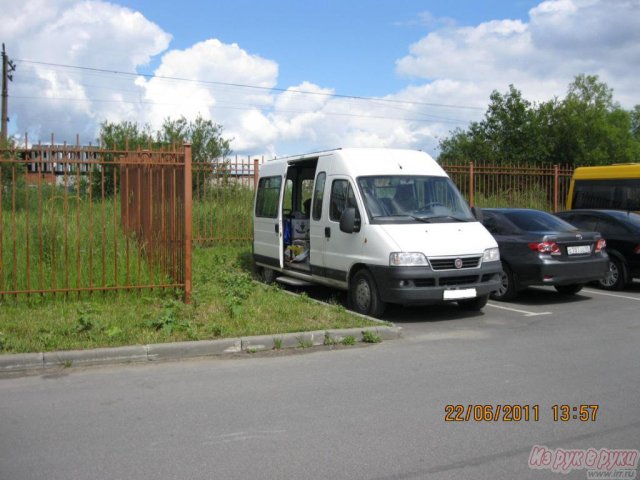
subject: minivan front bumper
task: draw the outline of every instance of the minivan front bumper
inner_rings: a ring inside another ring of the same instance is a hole
[[[389,303],[409,304],[414,305],[439,303],[445,301],[456,301],[451,298],[445,298],[445,291],[475,289],[476,296],[487,295],[499,289],[501,282],[501,275],[502,269],[501,262],[485,262],[478,268],[453,270],[435,271],[428,267],[409,267],[369,266],[374,277],[382,300]]]

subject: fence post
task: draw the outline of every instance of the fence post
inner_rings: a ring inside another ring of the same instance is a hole
[[[259,176],[259,160],[258,158],[254,158],[253,163],[253,170],[254,192],[257,188]]]
[[[554,212],[558,212],[559,182],[559,168],[558,164],[555,164],[554,167]]]
[[[191,303],[192,283],[192,165],[191,144],[185,144],[184,147],[184,235],[184,259],[185,263],[184,268],[184,303]]]
[[[473,162],[469,162],[469,204],[472,208],[474,205],[474,173]]]

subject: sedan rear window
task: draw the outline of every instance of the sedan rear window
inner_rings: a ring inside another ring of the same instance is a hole
[[[505,212],[504,215],[513,223],[521,229],[525,231],[536,232],[545,232],[549,231],[560,232],[572,232],[577,230],[574,226],[546,212],[530,210],[525,210],[521,211],[517,211]]]

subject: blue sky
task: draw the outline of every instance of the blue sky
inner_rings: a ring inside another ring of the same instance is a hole
[[[309,80],[321,85],[330,85],[339,93],[349,95],[379,96],[402,88],[409,80],[394,74],[393,66],[396,60],[407,54],[408,46],[445,22],[452,21],[459,25],[474,25],[497,18],[526,19],[530,8],[540,2],[527,0],[492,0],[479,2],[472,0],[425,1],[405,0],[333,0],[317,1],[281,0],[271,1],[237,0],[227,2],[124,0],[117,3],[139,11],[173,35],[170,47],[181,49],[207,38],[216,38],[225,43],[235,43],[254,54],[277,60],[279,67],[278,86],[284,88]],[[423,18],[428,11],[431,20]]]
[[[470,121],[482,119],[492,91],[507,92],[511,83],[532,103],[562,98],[576,74],[596,74],[614,90],[614,99],[627,109],[640,103],[637,80],[640,75],[640,0],[396,1],[329,0],[304,2],[289,0],[236,0],[227,2],[127,0],[0,0],[4,21],[0,37],[18,66],[10,90],[10,134],[20,136],[27,131],[33,141],[49,139],[53,131],[59,141],[74,141],[78,132],[83,142],[96,141],[101,122],[131,121],[157,129],[165,118],[204,116],[222,125],[236,154],[284,155],[347,146],[418,148],[437,156],[439,142],[455,128],[466,128]]]

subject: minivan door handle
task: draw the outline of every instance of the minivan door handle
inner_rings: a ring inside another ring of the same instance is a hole
[[[330,238],[331,236],[331,231],[330,227],[325,227],[325,236],[326,238]]]
[[[279,232],[279,224],[275,224],[275,233],[278,234]]]

